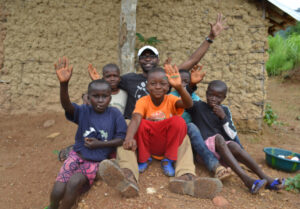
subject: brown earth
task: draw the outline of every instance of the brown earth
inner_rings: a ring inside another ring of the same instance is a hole
[[[0,209],[41,209],[48,205],[50,192],[58,171],[62,164],[57,159],[57,155],[53,152],[73,143],[76,126],[65,120],[63,113],[41,113],[43,114],[12,115],[0,115]],[[263,133],[258,135],[240,133],[241,140],[245,148],[262,167],[264,171],[273,177],[289,177],[294,176],[298,173],[287,173],[272,169],[266,165],[262,148],[269,146],[279,147],[300,153],[300,121],[295,118],[300,115],[300,83],[283,82],[279,79],[271,78],[269,82],[268,91],[268,102],[279,116],[278,120],[284,124],[271,127],[264,127]],[[99,179],[89,192],[82,196],[77,207],[81,209],[116,208],[143,208],[147,209],[166,208],[215,208],[211,200],[203,200],[171,193],[167,190],[168,180],[162,173],[158,162],[154,162],[146,172],[140,177],[140,194],[139,198],[127,199],[123,198]],[[251,195],[238,177],[234,176],[224,183],[224,188],[220,195],[227,199],[229,203],[228,208],[300,208],[299,194],[285,191],[274,191],[264,190],[258,195]],[[197,171],[200,176],[205,176],[209,175],[203,166],[197,165]],[[43,123],[50,119],[55,119],[55,124],[48,128],[43,128]],[[154,194],[147,194],[146,187],[153,187],[158,191]],[[58,131],[59,135],[53,138],[46,137]]]

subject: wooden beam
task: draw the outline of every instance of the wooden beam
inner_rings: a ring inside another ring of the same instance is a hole
[[[136,26],[136,14],[137,0],[122,0],[121,3],[120,25],[119,38],[119,60],[120,68],[122,73],[135,72],[134,64],[135,54],[135,48]]]

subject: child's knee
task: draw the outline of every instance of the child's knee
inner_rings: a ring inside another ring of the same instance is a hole
[[[231,151],[233,154],[238,153],[236,154],[240,153],[242,149],[241,149],[240,145],[235,142],[233,142],[233,141],[229,143],[228,146]]]

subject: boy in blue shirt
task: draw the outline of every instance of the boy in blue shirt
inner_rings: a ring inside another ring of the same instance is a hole
[[[104,80],[100,79],[91,82],[88,87],[88,96],[90,105],[79,105],[71,103],[68,92],[68,83],[72,74],[72,66],[69,66],[67,58],[59,59],[58,64],[55,64],[56,73],[60,82],[60,93],[61,103],[65,111],[66,118],[79,126],[75,138],[75,145],[61,168],[51,193],[49,209],[64,209],[71,208],[75,203],[82,190],[87,186],[91,186],[96,176],[100,162],[108,157],[116,148],[122,144],[126,134],[127,125],[120,111],[113,107],[108,107],[111,99],[111,86]]]

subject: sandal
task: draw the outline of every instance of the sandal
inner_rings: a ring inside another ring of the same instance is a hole
[[[259,178],[259,180],[255,180],[250,190],[251,195],[252,194],[256,194],[259,193],[259,190],[264,187],[266,186],[267,182],[267,180],[265,179],[260,180]]]
[[[73,145],[71,145],[61,150],[58,154],[58,159],[60,162],[64,162],[68,157],[71,150],[73,150]]]
[[[175,170],[172,164],[175,161],[171,160],[170,160],[166,158],[162,160],[161,161],[161,166],[163,169],[164,174],[167,176],[171,177],[175,176]]]
[[[227,167],[229,168],[225,168],[225,167],[220,165],[220,166],[217,167],[215,172],[215,176],[213,177],[220,179],[218,180],[223,180],[227,179],[232,176],[232,172],[231,168]]]
[[[152,162],[152,158],[150,157],[146,162],[142,163],[138,163],[138,167],[139,173],[143,173],[148,167],[148,165]]]
[[[283,188],[284,188],[285,184],[285,180],[284,178],[282,179],[276,178],[271,184],[267,185],[266,184],[266,189],[273,190],[279,190]]]

